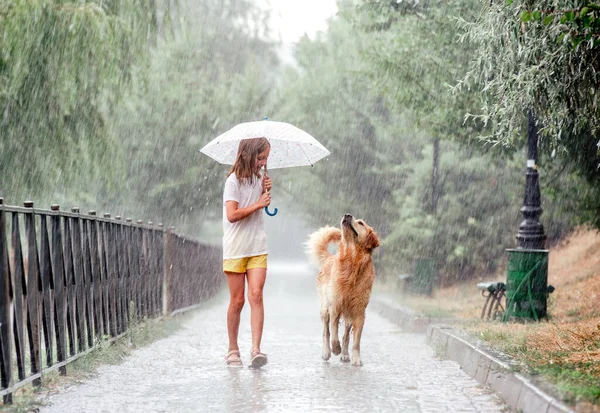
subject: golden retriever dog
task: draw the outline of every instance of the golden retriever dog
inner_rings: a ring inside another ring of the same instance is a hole
[[[379,244],[379,239],[373,229],[360,219],[356,220],[352,215],[345,214],[341,221],[341,229],[328,226],[320,229],[312,234],[306,244],[308,254],[320,267],[317,283],[320,299],[320,314],[323,325],[323,344],[322,359],[328,361],[332,354],[337,355],[341,354],[341,362],[350,362],[349,352],[350,332],[353,331],[352,365],[361,366],[360,349],[360,342],[365,319],[365,311],[369,302],[375,274],[372,258],[372,252]],[[341,347],[338,334],[340,319],[344,322],[344,332]],[[328,249],[329,243],[340,243],[336,255],[331,254]]]

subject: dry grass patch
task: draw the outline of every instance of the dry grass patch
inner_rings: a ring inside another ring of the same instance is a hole
[[[575,404],[584,411],[600,411],[600,234],[596,231],[580,229],[550,251],[548,281],[557,289],[548,300],[549,320],[538,323],[503,323],[499,321],[480,321],[480,315],[485,299],[476,287],[478,281],[506,281],[506,271],[478,280],[474,280],[436,291],[432,297],[421,297],[401,295],[394,286],[399,302],[431,317],[453,318],[462,328],[509,355],[521,363],[523,370],[550,382],[558,389],[560,397],[568,403]]]
[[[582,411],[600,411],[600,319],[593,319],[577,322],[549,322],[520,324],[516,323],[487,322],[463,323],[463,329],[489,343],[493,347],[502,351],[520,362],[522,371],[526,372],[547,382],[553,383],[561,399],[570,404],[579,404]],[[581,407],[586,404],[586,408]]]

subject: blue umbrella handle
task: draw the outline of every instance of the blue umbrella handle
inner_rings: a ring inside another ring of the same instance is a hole
[[[265,213],[270,216],[275,216],[277,214],[278,210],[278,208],[275,208],[273,212],[270,212],[268,208],[268,207],[269,206],[265,207]]]
[[[277,214],[278,210],[278,208],[275,208],[273,212],[270,212],[267,205],[267,207],[265,207],[265,213],[270,216],[274,216]],[[267,175],[267,166],[265,163],[264,167],[265,175]],[[265,118],[265,122],[267,120],[266,116]],[[267,193],[269,192],[267,189]]]

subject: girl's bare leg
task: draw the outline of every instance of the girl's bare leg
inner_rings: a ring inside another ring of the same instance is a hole
[[[251,350],[260,349],[264,322],[263,290],[266,278],[266,269],[264,268],[247,269],[248,287],[248,298],[251,308],[251,317],[252,345]]]
[[[224,272],[227,276],[227,280],[230,293],[230,302],[227,314],[227,326],[229,342],[228,351],[239,350],[238,341],[238,335],[240,323],[240,314],[244,305],[245,299],[244,295],[245,291],[245,273]]]

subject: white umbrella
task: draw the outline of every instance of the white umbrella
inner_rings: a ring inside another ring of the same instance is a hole
[[[288,123],[271,121],[266,119],[262,121],[247,122],[239,124],[212,140],[199,151],[219,162],[219,163],[233,165],[235,161],[240,140],[262,137],[267,138],[271,144],[268,164],[270,169],[311,165],[330,154],[328,150],[312,136],[306,132]],[[266,214],[273,216],[278,212],[277,207],[272,214],[265,207]]]
[[[265,120],[238,124],[228,131],[220,135],[203,147],[200,151],[219,162],[232,165],[235,161],[239,142],[244,139],[263,137],[267,138],[270,142],[269,168],[272,169],[288,167],[313,165],[314,163],[330,154],[328,150],[312,136],[306,132],[288,123],[271,121]]]

